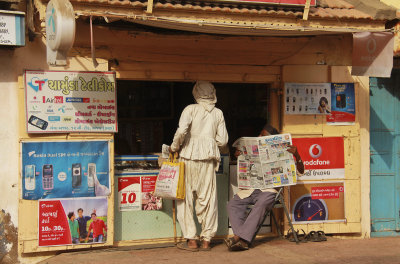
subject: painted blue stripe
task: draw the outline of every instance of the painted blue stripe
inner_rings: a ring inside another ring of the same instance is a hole
[[[25,16],[15,15],[16,34],[16,45],[19,45],[24,46],[25,44]]]

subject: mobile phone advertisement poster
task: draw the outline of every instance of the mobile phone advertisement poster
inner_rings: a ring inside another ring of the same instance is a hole
[[[77,132],[117,132],[116,85],[114,72],[83,72],[61,71],[33,71],[27,70],[25,73],[25,82],[26,124],[28,133],[54,133]]]
[[[107,230],[108,224],[107,219],[108,205],[107,198],[103,197],[99,198],[87,198],[73,199],[51,200],[39,200],[39,207],[38,242],[39,246],[56,246],[76,244],[84,244],[105,243],[107,240]]]
[[[110,166],[109,141],[53,141],[49,142],[21,142],[22,162],[22,198],[28,200],[79,197],[85,197],[108,196],[110,188]]]
[[[354,83],[331,83],[331,92],[332,110],[331,114],[326,117],[328,124],[333,125],[350,125],[354,124],[355,120],[355,96]]]

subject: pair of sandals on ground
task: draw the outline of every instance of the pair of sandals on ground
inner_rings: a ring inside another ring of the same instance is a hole
[[[195,252],[198,251],[210,251],[211,249],[210,242],[205,240],[200,240],[200,241],[193,239],[187,239],[186,241],[178,243],[177,246],[177,248],[184,250]]]
[[[299,242],[320,242],[327,241],[327,239],[325,233],[322,231],[310,231],[307,235],[303,229],[301,229],[301,233],[299,230],[295,231]],[[295,232],[291,229],[289,229],[287,235],[287,239],[291,242],[296,242],[294,236],[293,232]]]

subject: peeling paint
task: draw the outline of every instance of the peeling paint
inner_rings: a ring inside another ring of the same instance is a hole
[[[15,263],[19,263],[18,258],[17,229],[12,222],[10,214],[5,212],[3,209],[0,212],[0,263],[8,264]]]

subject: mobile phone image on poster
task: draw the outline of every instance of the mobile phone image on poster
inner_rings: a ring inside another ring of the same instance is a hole
[[[331,113],[331,87],[330,83],[285,83],[285,114],[294,115],[292,114],[303,115],[313,115],[318,114],[325,115]]]
[[[63,199],[59,200],[39,200],[39,218],[38,234],[39,246],[56,246],[76,244],[82,244],[105,243],[107,240],[107,231],[108,223],[107,219],[108,205],[107,198],[101,197],[95,198]]]

